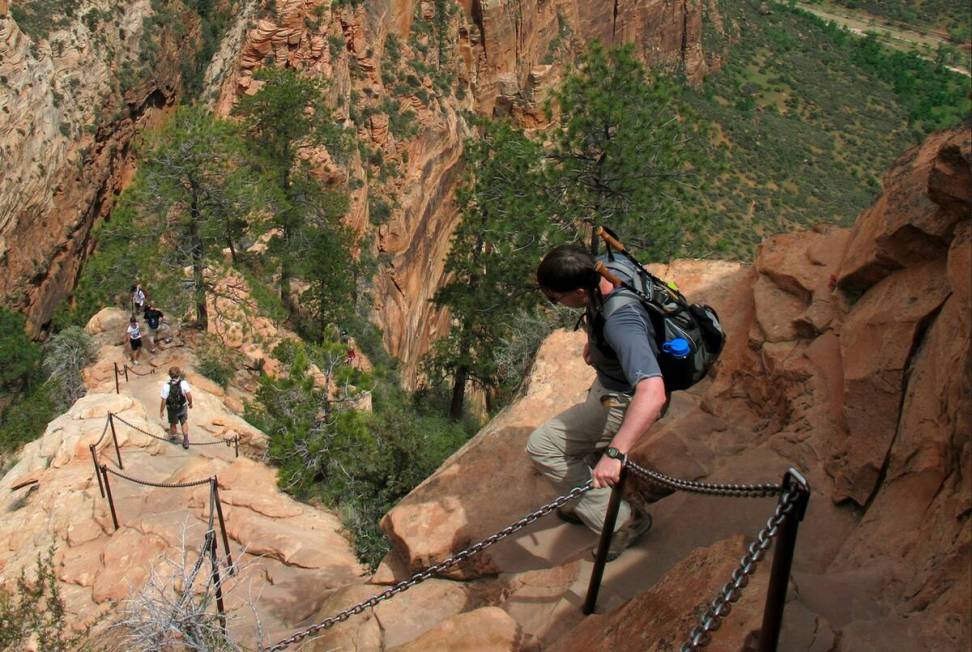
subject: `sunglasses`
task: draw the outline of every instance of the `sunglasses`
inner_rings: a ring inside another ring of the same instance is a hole
[[[559,293],[549,290],[545,288],[540,288],[542,293],[547,300],[553,305],[557,305],[570,292]]]

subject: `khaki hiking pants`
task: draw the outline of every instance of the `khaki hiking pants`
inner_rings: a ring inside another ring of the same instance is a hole
[[[538,470],[553,481],[562,494],[591,479],[592,469],[618,430],[631,400],[631,395],[607,390],[596,379],[584,402],[573,406],[549,420],[530,434],[526,450]],[[573,508],[582,521],[597,534],[601,532],[612,488],[602,488],[589,490],[579,498]],[[621,501],[615,531],[628,521],[632,509],[626,501]]]

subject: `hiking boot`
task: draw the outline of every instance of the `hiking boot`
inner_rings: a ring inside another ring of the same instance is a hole
[[[556,511],[558,517],[563,521],[567,523],[579,525],[583,525],[583,522],[573,509],[558,508]]]
[[[187,436],[184,436],[182,442],[182,446],[183,448],[188,450],[189,446],[189,440]]]
[[[607,563],[616,560],[629,547],[636,542],[638,538],[650,529],[652,525],[652,519],[649,513],[645,513],[640,515],[633,514],[627,523],[614,533],[606,558]],[[597,550],[596,548],[591,552],[596,559]]]

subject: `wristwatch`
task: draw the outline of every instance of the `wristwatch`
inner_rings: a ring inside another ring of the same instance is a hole
[[[621,460],[624,458],[624,454],[620,452],[617,448],[613,447],[608,447],[605,454],[612,459],[616,459]]]

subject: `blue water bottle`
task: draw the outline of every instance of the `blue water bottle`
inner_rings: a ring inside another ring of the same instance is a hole
[[[684,338],[679,337],[664,342],[662,349],[663,353],[675,359],[686,359],[691,353],[691,348],[689,342]]]

